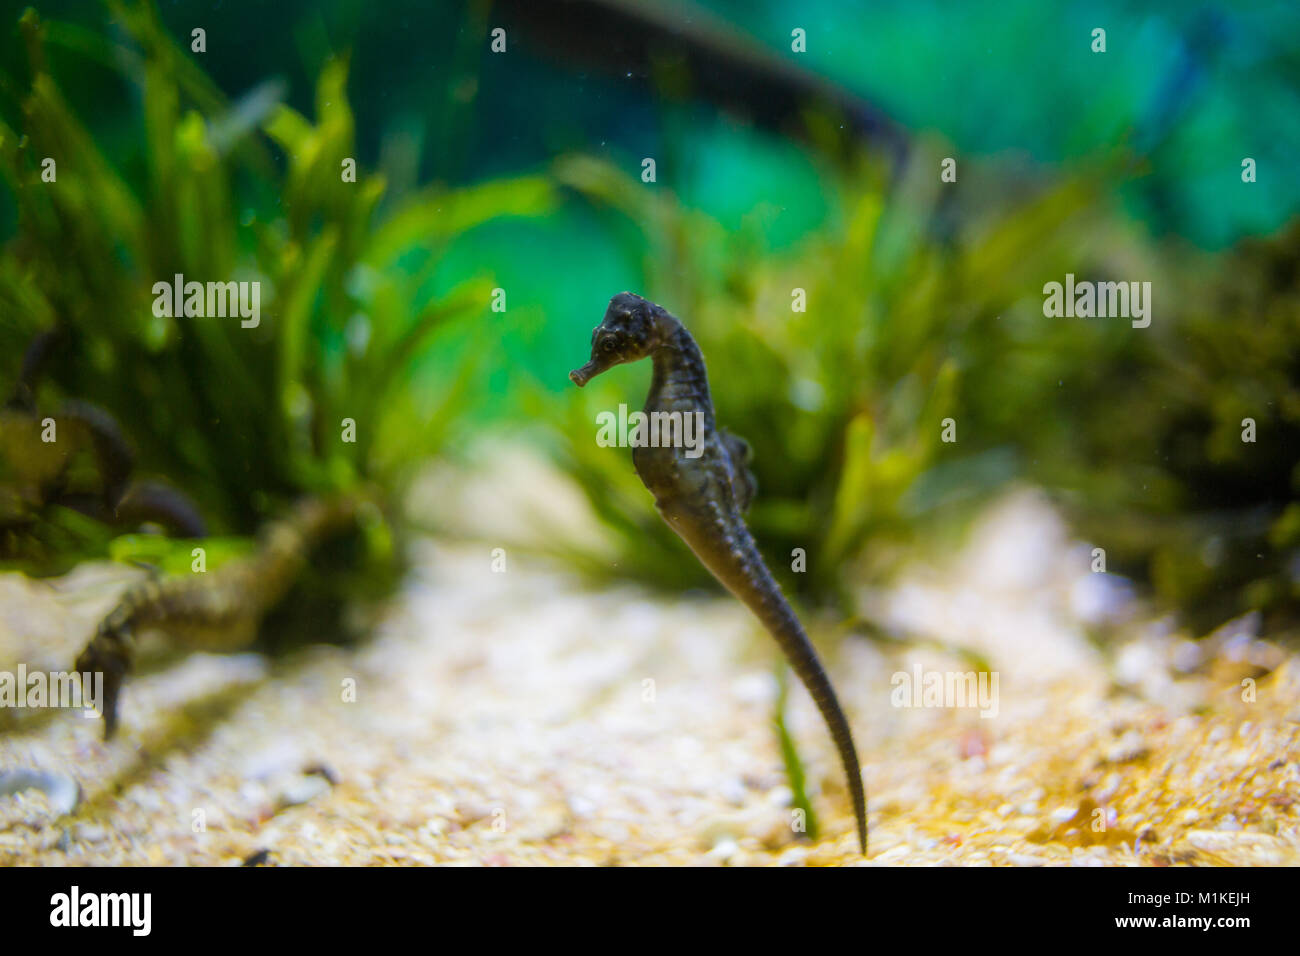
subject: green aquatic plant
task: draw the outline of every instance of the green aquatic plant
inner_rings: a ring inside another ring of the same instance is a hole
[[[1056,407],[1062,430],[1040,443],[1039,476],[1054,489],[1081,533],[1106,550],[1107,569],[1144,580],[1163,607],[1178,611],[1197,633],[1205,633],[1229,618],[1260,611],[1264,628],[1275,633],[1293,629],[1300,618],[1300,374],[1300,222],[1272,237],[1250,240],[1218,257],[1179,248],[1154,272],[1158,315],[1121,359],[1098,365],[1072,383],[1073,402]]]
[[[786,669],[780,666],[776,672],[778,692],[774,701],[772,721],[784,768],[791,792],[791,808],[801,814],[803,825],[802,835],[809,841],[817,841],[820,834],[820,824],[808,792],[806,771],[795,740],[787,728],[786,717],[789,684]]]
[[[409,470],[439,449],[470,407],[474,349],[431,360],[430,344],[454,329],[461,344],[475,342],[474,319],[488,311],[494,282],[486,272],[451,274],[439,267],[450,242],[498,216],[541,216],[551,207],[552,186],[539,176],[508,179],[457,189],[435,187],[386,199],[384,177],[357,168],[345,57],[330,59],[318,77],[314,119],[285,106],[272,82],[231,104],[163,28],[151,3],[109,3],[120,34],[100,36],[24,13],[20,23],[28,62],[7,67],[0,98],[0,166],[16,215],[16,232],[0,256],[0,382],[17,383],[22,351],[38,334],[55,331],[61,344],[46,360],[34,400],[47,408],[71,397],[106,410],[133,448],[139,473],[164,479],[193,500],[215,534],[245,540],[301,498],[354,495],[361,532],[330,588],[391,588],[401,563],[395,505]],[[113,64],[142,103],[137,141],[108,155],[65,99],[51,67],[50,50],[73,49],[79,61]],[[133,537],[112,541],[122,528],[100,532],[73,510],[55,503],[37,515],[39,527],[75,530],[46,536],[49,547],[19,555],[16,565],[32,572],[59,570],[72,559],[108,554],[168,569],[186,565],[193,542]],[[174,285],[188,298],[190,282],[202,283],[210,309],[213,287],[255,291],[215,316],[175,307]],[[1,449],[12,460],[34,452],[25,446]],[[213,563],[241,548],[213,548]]]
[[[602,162],[575,156],[560,163],[555,175],[605,214],[653,293],[689,319],[710,369],[719,416],[751,442],[759,489],[750,523],[765,553],[790,557],[773,570],[806,601],[831,604],[845,620],[856,615],[854,587],[884,579],[909,541],[950,541],[972,505],[1014,479],[1048,488],[1084,538],[1108,551],[1108,570],[1132,577],[1201,633],[1234,615],[1261,609],[1272,626],[1289,626],[1300,607],[1300,440],[1295,358],[1300,339],[1296,228],[1217,257],[1143,236],[1108,199],[1133,166],[1121,155],[1004,202],[943,204],[920,173],[886,181],[869,165],[827,171],[833,215],[827,225],[792,249],[764,249],[760,213],[734,231]],[[555,456],[585,493],[617,546],[613,562],[565,545],[565,555],[593,574],[616,572],[675,589],[705,583],[675,553],[619,459],[591,440],[596,413],[617,407],[618,397],[591,388],[569,404]],[[1126,319],[1049,316],[1044,287],[1069,275],[1151,283],[1154,316],[1145,328]],[[791,308],[801,291],[808,311]]]
[[[761,210],[735,232],[600,161],[574,156],[559,163],[555,176],[608,216],[611,235],[621,237],[653,295],[689,321],[710,369],[719,417],[751,443],[759,490],[750,520],[765,553],[781,556],[775,572],[806,598],[853,612],[847,572],[858,566],[870,578],[884,571],[897,548],[924,530],[952,525],[967,505],[1015,474],[1015,454],[971,415],[968,395],[994,386],[998,348],[1012,350],[1016,333],[1001,317],[1068,260],[1081,221],[1095,219],[1093,182],[1082,177],[1042,191],[1010,213],[975,220],[959,243],[934,234],[940,195],[911,175],[892,188],[872,163],[826,170],[834,215],[825,227],[791,250],[764,249]],[[617,571],[670,587],[701,584],[702,576],[678,560],[675,545],[637,493],[634,476],[592,439],[596,413],[617,407],[619,398],[594,387],[569,403],[555,454],[619,542]],[[565,556],[597,574],[611,565],[565,544]],[[944,442],[947,419],[955,425],[957,441]],[[1015,388],[999,385],[1004,399]]]

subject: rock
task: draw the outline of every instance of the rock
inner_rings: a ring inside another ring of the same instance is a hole
[[[60,816],[69,814],[81,803],[81,787],[75,779],[65,774],[29,769],[18,769],[0,773],[0,797],[12,795],[32,789],[45,793],[53,807]]]
[[[314,775],[304,776],[286,781],[277,792],[275,799],[277,810],[307,803],[313,799],[330,790],[331,786],[328,780],[322,776]]]

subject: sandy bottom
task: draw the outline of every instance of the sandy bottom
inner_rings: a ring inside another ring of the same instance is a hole
[[[1072,542],[1040,498],[1024,492],[1002,501],[973,532],[968,548],[937,565],[911,567],[888,592],[865,596],[883,621],[985,655],[998,675],[996,708],[894,706],[902,675],[968,671],[970,662],[942,647],[897,648],[839,636],[809,621],[856,729],[870,801],[870,856],[859,855],[840,767],[820,719],[802,688],[791,691],[787,723],[800,749],[822,834],[810,843],[793,830],[790,796],[773,727],[774,647],[738,604],[708,597],[670,600],[631,588],[592,591],[522,555],[508,554],[505,573],[492,572],[491,546],[420,545],[416,574],[371,639],[354,648],[315,647],[273,660],[255,654],[172,656],[127,684],[118,739],[104,744],[98,721],[73,712],[0,711],[0,786],[18,770],[36,770],[81,787],[76,806],[66,814],[56,787],[0,795],[0,865],[239,864],[251,858],[278,864],[1041,865],[1297,864],[1300,855],[1300,663],[1240,622],[1197,644],[1161,622],[1144,622],[1112,578],[1088,572],[1088,548]],[[66,669],[104,610],[135,574],[106,566],[87,566],[56,582],[0,575],[0,669]],[[1105,652],[1086,636],[1103,626],[1117,636]]]

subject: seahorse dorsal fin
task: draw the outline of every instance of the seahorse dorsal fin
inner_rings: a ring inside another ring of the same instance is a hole
[[[733,495],[737,506],[741,512],[747,511],[757,490],[757,481],[749,466],[753,458],[752,448],[746,440],[724,429],[719,429],[719,435],[726,450],[731,463]]]

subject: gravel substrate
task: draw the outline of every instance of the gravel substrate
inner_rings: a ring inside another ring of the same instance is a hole
[[[101,743],[99,722],[73,713],[0,712],[0,775],[29,770],[80,786],[80,800],[67,814],[68,786],[34,787],[0,796],[0,865],[275,864],[1042,865],[1294,864],[1300,861],[1300,662],[1251,634],[1248,620],[1196,644],[1162,624],[1122,620],[1131,610],[1088,576],[1087,550],[1069,542],[1051,512],[1031,493],[1004,500],[976,529],[966,550],[937,566],[910,568],[887,593],[864,595],[885,622],[983,653],[999,674],[997,715],[983,718],[975,708],[891,707],[894,675],[969,670],[971,665],[944,648],[885,648],[812,625],[856,729],[869,794],[871,853],[858,855],[842,774],[821,721],[803,689],[792,690],[788,725],[805,761],[822,838],[806,843],[791,828],[790,798],[773,729],[774,649],[738,604],[713,597],[669,600],[627,587],[594,592],[520,554],[510,554],[505,573],[492,572],[491,546],[420,545],[416,575],[372,638],[355,648],[317,647],[272,660],[253,654],[163,658],[127,684],[118,739]],[[65,669],[132,572],[89,565],[54,583],[0,575],[0,669]],[[1086,638],[1087,622],[1113,618],[1114,650],[1105,654]]]

